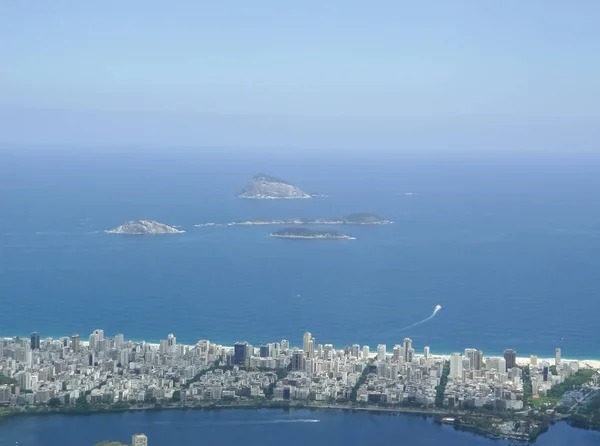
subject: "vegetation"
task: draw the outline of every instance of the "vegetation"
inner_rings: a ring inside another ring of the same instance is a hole
[[[0,374],[0,385],[16,385],[18,381],[13,378],[8,377],[1,373]]]
[[[259,173],[252,178],[251,181],[262,181],[274,183],[278,183],[285,184],[289,185],[290,183],[279,178],[269,175],[263,173]]]
[[[579,409],[578,413],[571,415],[570,421],[573,426],[589,429],[600,430],[600,394],[596,393],[596,395],[588,402]]]
[[[528,407],[531,403],[532,395],[532,387],[530,371],[530,366],[525,366],[521,368],[523,375],[523,401],[524,407]]]
[[[51,398],[47,403],[48,407],[53,408],[59,407],[61,404],[59,399],[57,398]]]
[[[213,364],[212,366],[202,370],[191,379],[187,381],[186,382],[184,386],[181,388],[189,388],[191,384],[192,384],[199,381],[201,377],[210,371],[219,368],[220,361],[218,358]]]
[[[330,237],[335,238],[344,237],[344,234],[336,231],[317,231],[305,228],[286,228],[275,231],[272,235],[276,236],[289,237]]]
[[[274,390],[278,381],[284,379],[288,372],[289,371],[285,370],[277,369],[279,370],[275,370],[276,376],[276,380],[273,381],[264,391],[265,397],[268,398],[272,398],[274,394]]]
[[[372,370],[372,366],[370,364],[365,367],[365,368],[362,373],[357,382],[352,389],[351,394],[350,400],[353,402],[357,402],[357,393],[361,386],[366,382],[368,375]]]
[[[445,360],[444,364],[441,378],[440,383],[436,388],[436,396],[435,403],[436,407],[443,407],[444,397],[446,387],[450,370],[450,362]]]
[[[387,221],[382,217],[376,214],[368,213],[359,213],[349,214],[342,217],[342,220],[346,223],[364,224],[365,223],[379,223]]]
[[[572,375],[566,378],[564,382],[556,385],[551,388],[548,393],[548,397],[558,398],[562,397],[567,391],[580,389],[583,385],[589,381],[596,372],[592,369],[581,369]]]

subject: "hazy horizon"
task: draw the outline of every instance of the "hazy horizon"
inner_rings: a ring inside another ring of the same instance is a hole
[[[285,5],[269,0],[231,6],[183,1],[175,8],[158,1],[75,3],[60,0],[49,3],[37,2],[35,9],[14,1],[0,5],[0,53],[4,62],[0,75],[0,144],[114,146],[122,145],[251,147],[417,150],[593,150],[600,133],[597,123],[600,118],[600,64],[595,56],[600,36],[594,18],[600,14],[600,4],[588,0],[571,4],[556,1],[507,2],[487,4],[474,1],[436,2],[434,8],[407,2],[383,1],[371,6],[358,2],[304,2],[300,5]]]

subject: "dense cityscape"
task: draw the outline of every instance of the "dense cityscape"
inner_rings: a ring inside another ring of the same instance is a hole
[[[77,333],[69,337],[41,339],[37,332],[29,338],[5,338],[0,341],[0,411],[5,414],[20,414],[44,410],[122,410],[155,407],[203,407],[237,405],[260,408],[262,404],[285,407],[322,407],[391,410],[444,415],[439,422],[455,423],[460,420],[465,426],[482,428],[482,420],[473,418],[472,414],[494,414],[496,418],[485,418],[485,430],[507,438],[527,438],[543,428],[545,417],[557,415],[556,407],[568,407],[569,412],[598,397],[599,373],[587,364],[561,359],[561,350],[557,348],[553,359],[519,358],[514,350],[507,349],[502,356],[484,356],[483,351],[472,348],[446,356],[432,354],[427,345],[418,353],[409,337],[391,349],[381,343],[373,353],[369,347],[356,344],[337,349],[331,344],[319,344],[309,332],[303,335],[302,348],[292,347],[287,339],[255,347],[244,341],[229,347],[202,340],[193,345],[178,344],[173,333],[157,344],[127,340],[121,333],[107,338],[102,329],[96,329],[84,342]],[[521,414],[526,422],[515,421],[514,414]],[[552,390],[564,386],[559,397]],[[535,417],[527,409],[534,409]]]

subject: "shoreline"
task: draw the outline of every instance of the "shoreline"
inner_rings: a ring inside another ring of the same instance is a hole
[[[11,419],[19,417],[70,416],[90,416],[102,414],[114,414],[176,411],[208,411],[243,410],[250,411],[267,410],[287,412],[293,411],[363,413],[376,415],[420,417],[430,419],[435,424],[445,425],[489,439],[504,439],[508,441],[516,441],[522,444],[533,444],[537,438],[547,432],[549,426],[561,421],[566,422],[571,428],[591,430],[569,422],[568,418],[550,421],[545,424],[536,432],[528,437],[516,436],[503,436],[499,433],[469,424],[464,424],[459,420],[464,419],[468,420],[474,414],[467,411],[438,409],[434,408],[362,406],[329,404],[299,403],[295,404],[285,401],[264,400],[259,402],[252,402],[237,404],[218,404],[214,403],[195,405],[161,405],[135,407],[121,407],[91,406],[88,410],[67,409],[61,408],[48,410],[47,406],[40,410],[30,411],[13,411],[3,412],[0,408],[0,430],[4,423],[9,423]],[[478,417],[497,418],[499,414],[489,413],[484,415],[479,414]],[[320,422],[320,419],[311,419],[310,422]]]
[[[567,357],[561,357],[562,362],[575,362],[579,363],[580,367],[587,368],[600,369],[600,354],[597,358]],[[161,342],[154,342],[154,340],[134,339],[127,339],[135,344],[144,343],[154,347],[159,348]],[[446,361],[450,360],[452,353],[443,352],[437,353],[430,353],[431,358],[438,358]],[[530,364],[530,356],[516,356],[517,365],[521,366]],[[556,358],[547,356],[537,356],[538,363],[543,362],[548,362],[553,365]],[[19,335],[7,336],[0,334],[0,339],[12,340],[17,337],[24,339],[28,339],[30,335]],[[213,344],[226,350],[233,351],[234,349],[233,345],[227,345],[208,340]],[[503,357],[502,352],[496,354],[494,353],[484,355],[484,358],[497,357]],[[50,336],[41,339],[58,339],[69,336],[62,335],[60,336]],[[375,358],[376,354],[373,347],[369,345],[371,351],[370,358]],[[193,347],[197,343],[191,344],[183,342],[179,344],[188,347]],[[81,345],[88,345],[88,340],[80,340]],[[414,356],[423,356],[419,354]],[[456,351],[462,352],[461,349]],[[387,356],[391,356],[390,352]],[[201,340],[200,338],[197,342]]]

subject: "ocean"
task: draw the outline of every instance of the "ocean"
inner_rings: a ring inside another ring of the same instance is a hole
[[[437,446],[441,444],[468,446],[509,446],[509,442],[483,438],[471,433],[456,430],[450,426],[436,424],[431,420],[419,416],[298,410],[232,410],[207,411],[193,410],[188,411],[170,410],[160,412],[105,414],[74,416],[56,415],[18,418],[0,422],[0,444],[26,446],[74,446],[91,445],[104,440],[118,441],[129,444],[134,433],[145,433],[151,446],[222,444],[272,445],[284,443],[291,446],[310,444],[319,445],[358,445],[375,444],[383,446],[402,445]],[[562,446],[569,444],[580,446],[597,446],[600,442],[600,432],[573,429],[563,422],[550,427],[549,431],[541,435],[535,444],[541,446]]]
[[[470,347],[482,349],[485,354],[499,354],[507,347],[521,355],[553,356],[555,346],[568,358],[599,358],[600,270],[600,156],[521,153],[506,154],[379,152],[286,152],[246,150],[168,151],[4,148],[0,160],[0,336],[26,335],[37,330],[43,338],[80,333],[84,340],[93,329],[103,328],[108,336],[123,332],[128,339],[156,341],[172,333],[184,344],[206,339],[228,345],[244,339],[254,344],[288,339],[294,345],[301,345],[303,332],[310,331],[319,343],[331,343],[338,348],[355,343],[392,346],[408,336],[417,350],[430,345],[432,353],[448,353]],[[357,240],[280,240],[265,235],[274,227],[194,227],[207,222],[226,223],[234,220],[326,217],[362,211],[377,213],[395,222],[391,225],[341,228]],[[238,200],[234,197],[248,178],[261,171],[284,178],[311,193],[326,193],[326,199],[271,201]],[[109,235],[101,232],[132,219],[151,219],[185,228],[183,235],[138,237]],[[429,316],[437,304],[443,307],[431,320],[407,330],[401,329]]]

